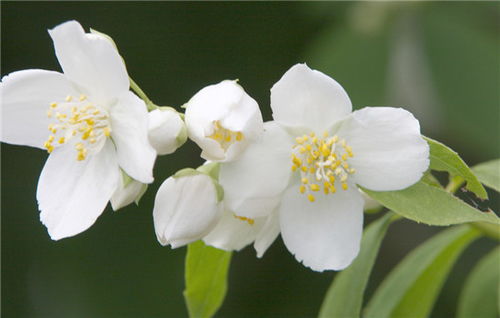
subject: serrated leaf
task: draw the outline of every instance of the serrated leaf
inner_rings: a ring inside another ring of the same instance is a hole
[[[381,243],[394,214],[388,213],[371,224],[365,229],[361,245],[360,253],[351,265],[345,270],[336,275],[323,301],[318,318],[330,318],[359,317],[360,315],[364,292]]]
[[[486,199],[488,198],[486,190],[484,188],[472,171],[456,152],[445,145],[439,142],[426,137],[424,137],[428,143],[430,148],[430,170],[444,171],[449,173],[451,177],[460,176],[466,181],[466,188],[470,191],[476,194],[476,196],[482,199]]]
[[[185,267],[185,282],[186,286],[183,294],[185,299],[190,318],[204,318],[213,316],[223,303],[227,289],[227,275],[231,257],[231,253],[208,246],[207,247],[201,240],[188,245]]]
[[[458,318],[468,318],[472,317],[491,318],[497,318],[500,314],[500,294],[499,290],[500,282],[500,247],[499,246],[479,261],[470,274],[467,279],[459,299],[458,308]]]
[[[377,192],[365,189],[362,190],[371,197],[379,202],[391,210],[409,219],[431,225],[448,225],[472,222],[486,222],[496,224],[500,224],[500,219],[492,212],[482,212],[472,207],[444,190],[420,181],[412,186],[403,190],[395,191]]]
[[[500,159],[495,159],[497,160],[493,160],[479,164],[473,167],[472,170],[480,181],[485,185],[499,192],[500,192]]]
[[[479,237],[479,232],[471,227],[465,225],[445,230],[425,242],[404,258],[392,271],[378,288],[366,308],[364,317],[373,318],[403,317],[407,318],[414,317],[424,317],[428,316],[445,280],[453,265],[461,253],[475,238]]]

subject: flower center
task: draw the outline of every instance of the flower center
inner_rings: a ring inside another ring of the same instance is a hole
[[[52,120],[48,127],[50,134],[44,146],[50,154],[56,148],[71,141],[75,148],[77,154],[75,158],[79,161],[84,160],[90,152],[97,152],[101,149],[105,142],[106,138],[110,137],[111,131],[108,114],[105,110],[94,104],[88,101],[86,95],[82,95],[78,98],[71,96],[67,96],[64,102],[56,103],[51,103],[46,115]]]
[[[245,217],[239,216],[233,213],[233,216],[238,219],[242,221],[246,221],[249,225],[253,225],[255,221],[253,220],[255,219]]]
[[[340,140],[337,135],[330,137],[326,131],[322,137],[318,137],[313,133],[296,138],[296,143],[293,147],[292,160],[292,171],[300,171],[301,179],[300,193],[307,194],[307,197],[310,202],[316,201],[313,192],[320,191],[322,186],[324,194],[332,194],[336,192],[335,182],[339,183],[344,191],[348,189],[347,179],[349,175],[355,173],[355,169],[351,168],[348,163],[348,158],[353,157],[354,155],[351,147],[347,145],[344,139]]]
[[[225,151],[230,147],[233,143],[238,142],[243,140],[244,136],[242,132],[238,132],[232,131],[223,127],[218,120],[213,122],[214,129],[213,134],[207,137],[218,142]]]

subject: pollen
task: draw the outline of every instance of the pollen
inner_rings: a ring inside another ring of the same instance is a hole
[[[219,120],[213,122],[213,127],[214,129],[212,134],[207,137],[210,138],[218,142],[225,152],[233,144],[237,142],[241,142],[244,138],[244,134],[239,131],[234,131],[224,128],[221,124]]]
[[[242,221],[244,221],[248,223],[249,225],[253,225],[255,223],[254,219],[241,216],[239,216],[233,213],[233,216],[238,219]]]
[[[86,95],[80,95],[77,99],[69,94],[64,101],[50,103],[47,113],[50,122],[48,128],[50,134],[44,144],[45,147],[50,154],[56,148],[68,144],[71,139],[75,138],[78,141],[70,143],[74,146],[76,153],[76,160],[81,161],[85,160],[89,154],[99,151],[102,147],[106,139],[110,137],[111,131],[108,114],[105,110],[89,101]]]
[[[344,190],[348,190],[348,184],[349,176],[355,173],[355,169],[350,166],[349,159],[354,157],[353,149],[347,143],[346,139],[341,139],[336,135],[330,136],[328,132],[318,135],[313,132],[309,134],[296,137],[291,156],[291,170],[300,174],[300,181],[299,192],[306,195],[308,201],[315,202],[316,196],[315,192],[321,191],[326,195],[335,194],[338,187]]]

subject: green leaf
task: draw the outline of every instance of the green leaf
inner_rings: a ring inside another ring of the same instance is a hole
[[[377,192],[365,189],[362,190],[371,197],[379,202],[391,210],[409,219],[431,225],[447,225],[481,221],[496,224],[500,224],[500,219],[492,212],[482,212],[472,207],[444,190],[421,181],[410,187],[402,190],[396,191]]]
[[[364,292],[381,243],[394,214],[388,213],[371,224],[365,229],[361,245],[360,253],[351,265],[345,270],[336,275],[323,301],[318,318],[353,317],[359,317],[360,315]]]
[[[500,316],[500,308],[496,306],[500,305],[500,294],[499,290],[500,282],[500,248],[499,246],[482,259],[475,267],[468,277],[465,284],[459,299],[458,310],[458,318],[480,317],[483,318],[494,318]]]
[[[445,230],[428,240],[408,255],[399,263],[378,288],[366,308],[365,317],[381,318],[392,317],[418,318],[428,316],[446,278],[456,260],[461,253],[475,238],[479,237],[479,231],[466,225]]]
[[[201,241],[197,241],[188,245],[185,267],[185,279],[186,287],[183,294],[185,299],[190,318],[199,318],[212,317],[222,304],[227,290],[227,275],[232,252],[223,251],[206,245]]]
[[[486,190],[484,188],[472,171],[456,152],[439,142],[426,137],[425,138],[429,145],[430,149],[430,170],[445,171],[449,173],[451,177],[460,176],[467,182],[466,188],[477,195],[480,199],[486,199],[488,198]]]
[[[487,186],[499,192],[500,192],[500,159],[495,159],[497,160],[493,160],[486,162],[482,163],[473,167],[472,170],[480,181]]]

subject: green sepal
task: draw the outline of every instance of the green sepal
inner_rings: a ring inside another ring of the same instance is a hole
[[[90,33],[98,35],[103,37],[107,39],[114,47],[117,51],[119,51],[118,50],[117,46],[115,42],[110,36],[106,34],[91,28],[90,29]]]

